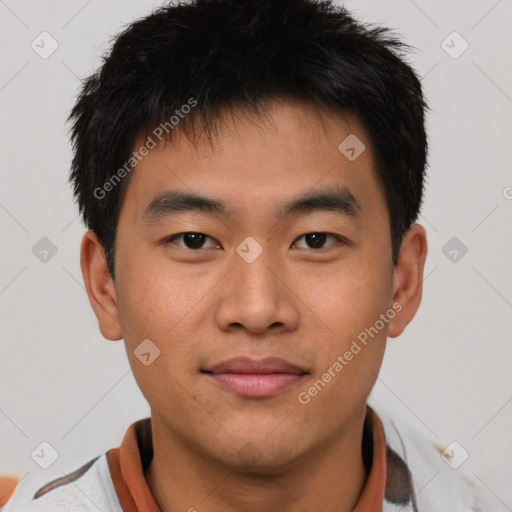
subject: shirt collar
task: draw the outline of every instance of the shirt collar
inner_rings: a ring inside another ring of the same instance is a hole
[[[109,450],[106,455],[111,476],[116,493],[123,512],[161,512],[153,496],[145,478],[144,473],[149,466],[153,456],[151,418],[145,418],[132,423],[127,430],[120,446]],[[390,453],[387,449],[384,431],[381,421],[374,410],[367,406],[364,425],[363,452],[368,475],[356,506],[353,512],[378,512],[382,510],[385,495],[389,495],[390,487],[386,486],[387,466],[389,462]]]

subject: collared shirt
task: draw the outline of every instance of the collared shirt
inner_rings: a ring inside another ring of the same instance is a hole
[[[397,427],[394,420],[378,415],[374,409],[367,406],[363,435],[362,451],[367,477],[353,512],[436,512],[449,508],[451,512],[473,512],[473,500],[466,486],[441,459],[437,450],[424,439],[405,427]],[[7,498],[12,495],[2,512],[87,512],[98,509],[104,512],[162,512],[152,494],[144,475],[151,462],[153,454],[151,419],[145,418],[132,423],[128,428],[119,447],[111,449],[71,473],[48,482],[28,497],[17,488],[12,494],[12,481],[0,480],[0,489]],[[426,487],[429,492],[421,492]]]
[[[106,455],[117,496],[124,512],[161,512],[144,477],[144,473],[151,461],[153,452],[151,426],[150,419],[146,418],[130,425],[119,448],[110,449]],[[369,473],[354,512],[381,512],[383,503],[386,479],[386,447],[383,427],[376,413],[368,406],[365,421],[363,447],[366,451],[366,460],[369,459]]]

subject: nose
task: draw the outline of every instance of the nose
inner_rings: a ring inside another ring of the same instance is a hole
[[[252,334],[261,334],[267,331],[272,334],[296,330],[300,317],[299,300],[291,282],[292,275],[286,269],[284,264],[280,264],[271,250],[267,248],[252,262],[245,261],[239,254],[234,254],[233,261],[234,267],[228,275],[227,283],[217,303],[215,314],[216,321],[219,328],[226,331],[233,331],[237,329],[244,329]]]

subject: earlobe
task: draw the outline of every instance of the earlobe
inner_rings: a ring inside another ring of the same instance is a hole
[[[122,338],[122,333],[118,317],[115,287],[107,267],[103,248],[96,235],[93,231],[89,230],[84,235],[82,239],[80,260],[83,278],[90,304],[93,309],[98,321],[99,328],[102,334],[106,339],[114,341]]]
[[[396,305],[395,308],[398,312],[389,325],[388,336],[393,338],[399,336],[403,331],[407,325],[414,317],[420,305],[422,296],[424,267],[427,253],[427,242],[425,229],[420,224],[414,224],[407,232],[404,236],[402,241],[399,258],[393,276],[393,298],[392,303]]]

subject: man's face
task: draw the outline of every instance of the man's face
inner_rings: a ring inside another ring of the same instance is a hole
[[[324,126],[316,110],[303,104],[272,103],[272,126],[246,116],[225,119],[213,148],[199,143],[197,150],[183,135],[167,146],[157,146],[138,164],[126,192],[117,229],[115,293],[117,312],[131,367],[160,432],[218,461],[239,468],[251,466],[254,471],[283,468],[324,447],[360,417],[382,361],[389,324],[378,320],[392,307],[393,283],[389,217],[383,192],[377,181],[369,134],[355,116],[323,116]],[[196,195],[223,203],[225,212],[193,207],[171,212],[165,205],[147,210],[154,198],[167,191]],[[318,201],[286,213],[284,205],[308,196],[343,191],[350,193],[360,206],[330,202],[331,208]],[[159,356],[147,366],[135,355],[143,339],[150,359],[160,350]],[[354,160],[361,146],[354,147],[354,134],[367,148]],[[337,148],[350,134],[347,147]]]

